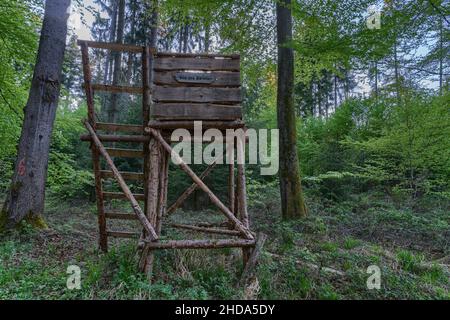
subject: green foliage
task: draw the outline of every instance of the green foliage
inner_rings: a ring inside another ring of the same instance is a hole
[[[405,250],[400,250],[397,254],[397,258],[401,267],[405,270],[414,273],[419,273],[421,269],[420,265],[424,260],[424,256],[422,255],[415,255],[409,251]]]
[[[79,137],[84,131],[81,119],[85,117],[85,112],[84,108],[72,110],[63,100],[58,109],[57,116],[54,127],[49,162],[47,185],[53,197],[65,200],[78,199],[89,199],[93,193],[94,187],[94,179],[92,171],[89,167],[89,161],[90,153],[86,144],[82,145],[74,150],[73,145],[80,145],[79,141]]]
[[[88,170],[77,170],[74,168],[76,164],[75,160],[69,155],[61,153],[53,152],[50,155],[50,165],[48,171],[48,185],[52,194],[63,200],[87,198],[92,194],[94,185],[93,180],[93,173]]]
[[[32,73],[32,66],[34,62],[38,36],[36,32],[40,22],[38,17],[32,12],[28,6],[28,1],[24,2],[20,2],[13,0],[4,0],[0,6],[0,120],[0,139],[2,142],[0,145],[0,191],[5,191],[9,184],[9,180],[12,174],[13,164],[16,152],[16,147],[20,133],[20,127],[23,116],[22,110],[25,105]]]

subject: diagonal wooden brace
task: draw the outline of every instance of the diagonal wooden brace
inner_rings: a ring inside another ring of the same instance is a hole
[[[248,228],[243,225],[234,215],[220,200],[203,182],[182,159],[161,136],[160,132],[152,128],[147,128],[148,132],[156,139],[169,154],[171,154],[183,171],[185,171],[198,186],[208,195],[210,199],[219,209],[235,226],[238,231],[247,239],[254,239],[253,235]]]
[[[193,184],[186,189],[172,205],[168,209],[166,214],[169,215],[179,208],[184,201],[198,188],[198,185],[194,182]],[[216,166],[217,162],[214,162],[208,166],[200,175],[199,178],[202,180],[207,177],[212,170]]]
[[[154,229],[140,207],[139,204],[133,195],[128,186],[119,172],[111,158],[97,136],[95,131],[87,120],[85,120],[84,123],[92,138],[92,140],[102,155],[106,160],[113,174],[122,190],[131,203],[132,208],[135,213],[145,229],[150,237],[150,241],[154,241],[158,239],[158,237]]]
[[[197,183],[193,182],[191,186],[188,187],[172,205],[168,209],[166,214],[169,215],[174,212],[177,208],[179,208],[182,203],[199,187]],[[219,160],[223,158],[223,155],[218,155],[214,160],[200,175],[199,177],[202,181],[203,180],[207,177],[217,164]],[[227,152],[229,151],[229,147],[227,144],[226,151]]]

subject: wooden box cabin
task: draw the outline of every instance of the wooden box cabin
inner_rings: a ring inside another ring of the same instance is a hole
[[[161,53],[155,56],[153,71],[153,86],[152,95],[153,105],[150,113],[152,119],[169,121],[178,120],[221,120],[226,121],[242,119],[239,64],[240,60],[238,55],[203,55]]]

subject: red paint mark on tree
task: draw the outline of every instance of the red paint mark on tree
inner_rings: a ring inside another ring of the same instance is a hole
[[[26,171],[25,160],[25,158],[24,158],[19,162],[18,167],[18,173],[20,176],[24,176]]]

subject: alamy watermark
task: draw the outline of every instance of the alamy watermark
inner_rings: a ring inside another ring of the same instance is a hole
[[[367,269],[366,273],[371,275],[367,278],[366,285],[368,290],[378,289],[377,290],[381,289],[381,271],[378,265],[370,265]]]
[[[369,15],[366,20],[366,24],[367,28],[372,30],[377,29],[375,30],[381,29],[381,12],[377,7],[372,5],[368,9],[368,13]]]
[[[171,142],[176,143],[173,147],[173,151],[171,155],[171,159],[175,164],[179,164],[181,160],[187,164],[206,164],[210,165],[214,163],[221,164],[231,164],[235,163],[240,164],[261,164],[260,175],[274,175],[278,173],[279,167],[279,133],[278,129],[234,129],[226,129],[225,134],[221,130],[214,128],[203,130],[202,121],[195,121],[193,134],[189,130],[180,128],[173,131],[171,137]],[[246,156],[246,150],[248,150],[248,154]]]
[[[75,265],[69,265],[67,268],[66,272],[68,275],[66,283],[67,288],[70,290],[75,290],[73,289],[80,290],[81,288],[81,271],[79,266]]]

